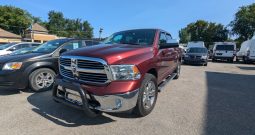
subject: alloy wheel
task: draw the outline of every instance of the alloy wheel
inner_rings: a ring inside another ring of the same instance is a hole
[[[156,87],[153,81],[149,81],[145,86],[145,89],[143,93],[143,101],[142,99],[143,103],[143,107],[146,109],[150,109],[153,105],[155,101],[156,91]]]
[[[35,80],[37,87],[42,88],[46,88],[50,87],[53,83],[54,81],[54,77],[51,73],[47,72],[43,72],[39,74],[35,77]]]

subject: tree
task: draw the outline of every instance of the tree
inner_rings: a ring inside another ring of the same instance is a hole
[[[179,31],[180,42],[182,43],[186,43],[189,41],[203,41],[206,43],[207,47],[208,45],[213,43],[214,42],[226,41],[228,38],[228,31],[226,27],[223,26],[225,25],[209,22],[203,20],[199,20],[197,21],[189,24],[184,28]]]
[[[59,36],[63,36],[66,34],[64,33],[65,27],[65,22],[66,24],[65,20],[66,21],[63,15],[64,14],[60,12],[50,11],[48,14],[48,20],[49,20],[46,26],[47,26],[47,28],[51,34],[57,34]]]
[[[237,35],[238,37],[237,41],[244,41],[248,39],[252,38],[253,35],[255,31],[255,3],[250,5],[241,7],[237,13],[235,14],[235,18],[230,24],[231,27],[232,25],[232,30],[233,34]]]
[[[88,21],[82,21],[82,20],[78,18],[76,19],[72,19],[64,18],[64,17],[63,13],[54,11],[50,11],[48,15],[49,16],[48,19],[49,21],[47,25],[47,29],[48,29],[50,33],[55,34],[59,36],[65,37],[84,38],[92,38],[93,36],[93,29],[89,23]]]
[[[88,21],[84,21],[82,25],[83,27],[83,29],[82,29],[85,34],[85,38],[92,38],[93,36],[93,29]]]
[[[31,15],[26,11],[22,9],[11,6],[0,6],[0,26],[1,28],[14,33],[20,35],[24,34],[25,29],[26,29],[30,26],[32,22]]]

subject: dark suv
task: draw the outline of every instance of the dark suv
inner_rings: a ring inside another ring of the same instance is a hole
[[[203,47],[191,47],[189,48],[188,48],[186,53],[184,57],[184,63],[187,64],[201,64],[205,66],[207,66],[208,60],[208,52],[207,48]]]
[[[90,41],[85,40],[67,39],[56,39],[58,40],[53,40],[45,43],[39,46],[32,51],[24,54],[18,55],[12,55],[0,57],[0,89],[23,89],[28,86],[34,91],[38,91],[49,90],[52,86],[55,76],[58,72],[58,59],[60,54],[66,51],[75,49],[95,44],[97,43]]]

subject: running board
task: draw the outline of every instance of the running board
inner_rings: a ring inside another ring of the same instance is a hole
[[[158,87],[159,92],[163,91],[163,90],[167,83],[171,81],[172,79],[173,81],[173,79],[177,74],[178,73],[174,73],[170,75],[159,84]]]

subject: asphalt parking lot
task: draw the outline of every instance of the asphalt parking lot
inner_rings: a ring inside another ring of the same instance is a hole
[[[17,135],[52,134],[56,135],[69,134],[96,134],[100,135],[105,134],[125,134],[129,135],[136,134],[149,134],[153,135],[157,134],[180,135],[196,135],[200,134],[209,135],[214,134],[251,135],[255,135],[255,65],[234,64],[226,63],[209,63],[208,67],[198,66],[190,66],[186,65],[182,66],[182,72],[179,80],[175,80],[167,84],[164,89],[159,95],[156,106],[151,114],[143,118],[137,118],[123,114],[104,114],[97,118],[87,118],[82,112],[54,102],[51,96],[51,91],[39,93],[34,93],[26,91],[19,92],[0,90],[0,134],[7,135]]]

